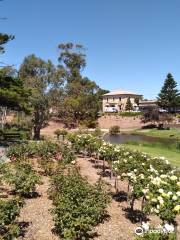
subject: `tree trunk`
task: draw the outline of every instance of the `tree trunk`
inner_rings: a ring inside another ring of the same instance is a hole
[[[34,127],[34,135],[33,139],[36,140],[40,140],[40,128],[38,127]]]
[[[133,196],[132,199],[130,203],[131,211],[135,210],[134,209],[134,205],[135,199]]]
[[[1,128],[3,131],[4,127],[4,126],[6,122],[7,108],[8,107],[0,107],[0,111],[1,121],[0,119],[1,123]]]

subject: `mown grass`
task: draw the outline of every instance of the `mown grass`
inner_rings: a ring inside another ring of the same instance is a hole
[[[162,156],[163,156],[168,160],[174,165],[180,167],[180,150],[176,149],[174,145],[170,145],[166,147],[159,143],[154,144],[146,142],[139,143],[135,142],[130,142],[123,145],[130,148],[131,149],[139,150],[139,151],[148,153],[150,155],[155,157]]]
[[[164,138],[171,139],[180,139],[180,129],[172,128],[174,129],[166,130],[160,130],[154,129],[142,130],[138,130],[133,133],[149,136],[154,137]]]

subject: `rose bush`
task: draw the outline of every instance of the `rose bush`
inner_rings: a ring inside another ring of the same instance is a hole
[[[168,161],[163,157],[152,157],[145,153],[140,152],[132,150],[126,148],[121,145],[115,145],[108,143],[102,141],[94,151],[97,151],[101,159],[108,161],[114,173],[119,179],[123,180],[126,179],[130,186],[130,191],[128,194],[134,204],[135,199],[142,198],[142,210],[144,207],[144,212],[149,214],[151,213],[155,214],[159,216],[163,222],[174,223],[176,215],[180,213],[180,170],[170,165]],[[90,134],[77,135],[79,136],[74,135],[73,141],[71,141],[72,145],[79,149],[87,151],[90,146],[91,138]],[[93,138],[93,142],[94,146],[98,141],[98,138]]]

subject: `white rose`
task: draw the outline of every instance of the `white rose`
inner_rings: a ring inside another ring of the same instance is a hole
[[[173,195],[172,200],[176,201],[178,199],[176,195]]]
[[[163,193],[165,191],[162,189],[157,190],[160,192],[158,193]]]
[[[170,175],[170,179],[173,181],[176,181],[177,180],[177,176],[173,175],[171,177]]]
[[[167,223],[164,225],[164,229],[168,232],[174,232],[174,228],[175,229],[173,225],[171,223],[171,225]]]
[[[159,210],[158,209],[154,209],[155,214],[156,213],[159,213]]]
[[[168,175],[162,174],[161,173],[160,178],[164,178],[163,179],[168,177],[166,176]]]
[[[179,197],[180,195],[180,191],[176,192],[177,196]]]
[[[169,196],[173,194],[170,190],[167,194],[169,195]]]

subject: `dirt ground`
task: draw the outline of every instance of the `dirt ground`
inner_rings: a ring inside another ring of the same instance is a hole
[[[111,116],[103,116],[98,119],[98,123],[100,128],[104,129],[108,129],[113,126],[116,125],[118,125],[122,131],[123,130],[125,129],[128,130],[132,130],[139,129],[144,125],[141,121],[140,117],[126,117],[110,115]]]
[[[64,125],[59,121],[58,121],[53,120],[49,121],[47,126],[45,128],[41,129],[41,135],[42,135],[49,138],[55,138],[55,133],[54,135],[55,130],[60,129],[62,129]]]
[[[108,116],[104,116],[98,119],[98,121],[99,127],[104,131],[110,128],[111,126],[118,125],[122,131],[128,131],[138,129],[140,129],[143,125],[140,120],[139,118],[124,117]],[[62,129],[64,125],[59,121],[57,121],[51,120],[46,127],[41,130],[41,135],[45,136],[47,138],[54,138],[56,137],[54,133],[56,129]],[[75,129],[74,129],[70,131],[77,130]]]

